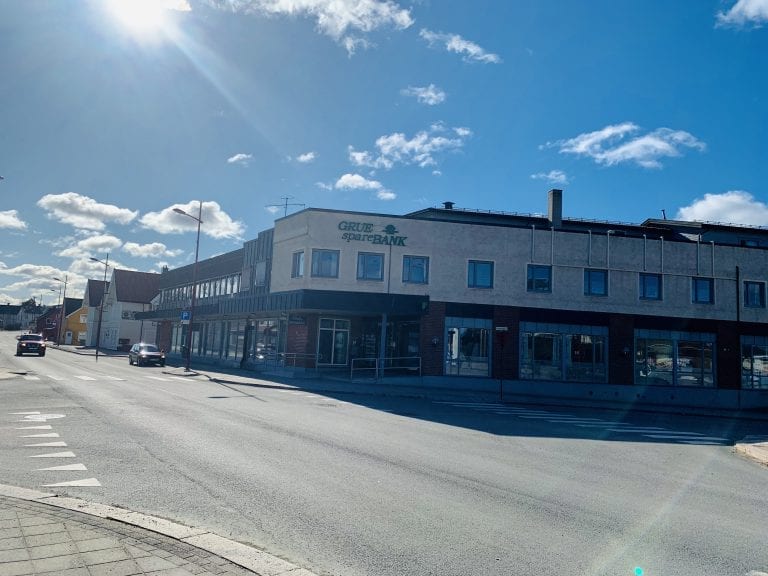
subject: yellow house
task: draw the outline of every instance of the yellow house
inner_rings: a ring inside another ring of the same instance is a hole
[[[62,343],[68,345],[78,345],[83,346],[86,344],[87,324],[88,306],[81,306],[66,316],[62,338]]]

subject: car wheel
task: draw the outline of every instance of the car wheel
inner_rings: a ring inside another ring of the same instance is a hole
[[[40,352],[39,355],[41,357],[45,356],[45,352]]]
[[[128,357],[129,365],[133,365],[133,362],[131,358],[129,357],[131,356]]]

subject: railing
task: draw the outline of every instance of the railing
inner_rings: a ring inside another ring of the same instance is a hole
[[[411,357],[371,358],[356,358],[351,360],[350,367],[350,379],[354,379],[355,372],[362,373],[373,373],[372,378],[377,380],[386,376],[387,371],[410,375],[422,376],[422,359],[418,356]]]

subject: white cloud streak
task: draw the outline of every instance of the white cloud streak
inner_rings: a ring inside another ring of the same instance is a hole
[[[719,12],[717,15],[717,24],[721,26],[745,26],[751,23],[756,26],[760,26],[768,22],[768,0],[739,0],[726,12]]]
[[[552,184],[564,185],[568,184],[568,178],[566,173],[560,170],[552,170],[546,173],[542,172],[530,175],[530,178],[536,180],[542,180]]]
[[[199,210],[199,201],[192,201],[186,204],[175,204],[158,212],[150,212],[141,217],[140,222],[143,227],[153,230],[161,234],[177,234],[197,230],[197,223],[195,219],[175,212],[174,208],[180,209],[196,218]],[[242,222],[233,220],[227,213],[223,211],[218,203],[214,201],[203,202],[202,209],[202,220],[201,233],[213,238],[238,240],[242,238],[246,227]]]
[[[358,190],[366,190],[375,191],[378,199],[388,201],[393,200],[397,197],[395,193],[387,189],[378,181],[368,179],[358,174],[352,174],[348,173],[341,176],[334,185],[335,189]]]
[[[702,151],[706,149],[706,145],[688,132],[666,128],[659,128],[646,134],[637,135],[640,128],[631,121],[616,125],[610,125],[597,131],[582,134],[569,139],[547,144],[541,147],[556,147],[562,153],[589,157],[599,164],[610,166],[630,162],[646,168],[662,168],[661,159],[682,156],[681,150],[687,148]]]
[[[441,124],[435,124],[428,129],[420,132],[409,139],[402,133],[395,133],[379,137],[375,144],[377,150],[376,154],[366,151],[358,151],[350,146],[348,150],[350,160],[353,165],[374,168],[390,169],[397,164],[415,164],[421,167],[433,166],[437,164],[434,155],[448,151],[454,151],[463,147],[466,140],[472,133],[468,128],[459,128],[447,129]]]
[[[28,224],[19,218],[17,210],[10,210],[6,211],[0,211],[0,229],[26,230]]]
[[[447,96],[445,92],[432,83],[424,87],[411,87],[401,90],[401,95],[415,97],[419,103],[431,106],[437,105],[443,103],[446,99]]]
[[[227,163],[232,164],[238,164],[244,166],[248,166],[248,165],[252,159],[252,154],[238,153],[227,159]]]
[[[48,218],[56,220],[79,229],[101,231],[106,227],[105,222],[116,222],[120,224],[128,224],[138,216],[138,212],[107,204],[102,204],[89,197],[72,192],[54,195],[50,194],[44,196],[37,202],[38,206],[48,212]]]
[[[762,226],[768,226],[768,205],[755,199],[753,195],[745,191],[736,190],[718,194],[707,194],[702,198],[697,199],[690,205],[679,209],[677,213],[677,219],[690,221],[719,222],[734,224]]]
[[[346,48],[347,52],[351,55],[360,47],[369,47],[369,42],[360,36],[381,28],[391,27],[401,30],[409,27],[414,23],[409,11],[399,6],[396,2],[389,0],[208,0],[213,6],[238,12],[272,16],[306,17],[314,19],[319,32],[330,37]]]
[[[501,57],[496,54],[488,52],[477,44],[473,42],[466,40],[457,34],[450,34],[439,32],[434,32],[427,29],[422,29],[419,34],[422,38],[428,42],[431,47],[437,45],[442,45],[445,50],[456,53],[461,55],[464,61],[469,62],[473,62],[498,64],[502,63]]]
[[[173,257],[180,256],[183,252],[183,250],[169,250],[165,244],[157,242],[146,244],[140,244],[132,242],[127,242],[122,246],[122,250],[135,257],[148,258]]]
[[[300,155],[295,159],[300,163],[309,163],[313,162],[316,158],[316,154],[314,151],[310,151]]]

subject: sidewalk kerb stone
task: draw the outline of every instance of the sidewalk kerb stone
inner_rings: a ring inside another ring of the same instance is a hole
[[[221,557],[264,576],[295,575],[299,567],[267,553],[214,534],[210,533],[183,539],[182,541]]]

